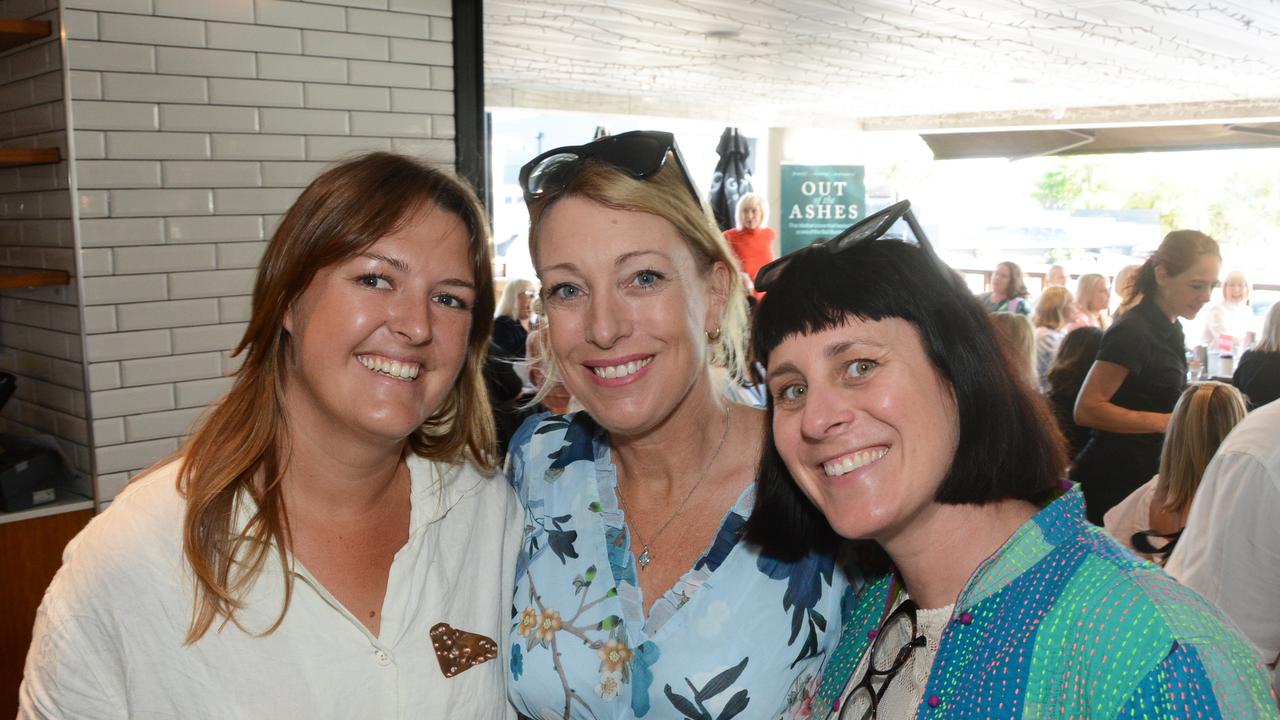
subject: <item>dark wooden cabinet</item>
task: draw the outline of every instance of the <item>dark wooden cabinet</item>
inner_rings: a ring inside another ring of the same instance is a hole
[[[16,716],[18,692],[36,611],[47,587],[61,564],[61,556],[66,545],[92,518],[93,510],[81,510],[8,523],[0,524],[0,719]]]

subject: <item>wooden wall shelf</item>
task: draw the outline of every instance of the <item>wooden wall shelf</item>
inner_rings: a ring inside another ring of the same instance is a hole
[[[13,167],[26,165],[47,164],[53,164],[61,161],[59,148],[37,148],[33,149],[23,148],[0,148],[0,167]]]
[[[67,285],[70,281],[70,276],[67,272],[60,270],[47,270],[27,268],[0,267],[0,289],[23,289],[52,286]]]
[[[47,21],[38,21],[11,19],[0,19],[0,52],[49,36],[51,32],[51,23]]]

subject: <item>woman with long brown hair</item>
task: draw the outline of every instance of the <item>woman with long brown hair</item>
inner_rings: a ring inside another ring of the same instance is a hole
[[[1208,301],[1213,288],[1217,285],[1221,259],[1217,241],[1199,231],[1183,230],[1170,232],[1138,272],[1125,300],[1138,302],[1106,331],[1096,358],[1081,389],[1075,407],[1076,424],[1094,429],[1091,439],[1074,461],[1071,478],[1082,485],[1089,521],[1100,525],[1107,511],[1157,473],[1162,442],[1174,407],[1187,381],[1184,334],[1177,318],[1193,318]]]
[[[246,357],[227,396],[212,409],[176,457],[137,478],[71,545],[40,609],[20,700],[23,717],[508,717],[502,649],[521,523],[514,494],[492,471],[494,432],[482,375],[494,305],[487,224],[473,192],[454,178],[403,156],[375,152],[341,164],[318,176],[284,216],[261,262],[253,296],[253,313],[237,352]]]

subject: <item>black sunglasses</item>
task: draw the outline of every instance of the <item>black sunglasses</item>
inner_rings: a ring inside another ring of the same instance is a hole
[[[871,242],[887,235],[893,226],[901,220],[905,222],[913,235],[917,245],[941,264],[928,239],[911,210],[909,200],[902,200],[869,216],[849,227],[833,238],[816,242],[773,261],[760,268],[754,280],[754,288],[760,292],[766,292],[774,285],[789,263],[797,254],[808,251],[825,251],[835,255],[867,242]]]
[[[571,184],[584,162],[589,159],[599,161],[624,172],[636,179],[646,179],[657,173],[667,161],[668,153],[673,158],[683,180],[695,202],[701,206],[702,200],[690,176],[672,133],[660,131],[632,131],[604,137],[584,145],[555,148],[539,155],[524,165],[520,170],[519,181],[527,204],[540,197],[561,192]]]

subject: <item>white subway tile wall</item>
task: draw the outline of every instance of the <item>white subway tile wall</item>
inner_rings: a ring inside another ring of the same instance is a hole
[[[58,147],[64,160],[56,165],[0,168],[0,266],[60,270],[77,275],[68,175],[66,128],[57,0],[0,0],[0,17],[51,21],[51,36],[0,54],[0,148]],[[79,300],[74,279],[71,284],[49,288],[0,290],[0,369],[17,377],[16,392],[0,412],[0,431],[47,434],[56,438],[67,456],[79,470],[89,472],[91,463]],[[150,68],[149,49],[123,44],[99,54],[95,60],[105,67]],[[94,45],[98,32],[95,18],[81,12],[66,19],[68,28],[74,27],[78,39]],[[83,256],[85,275],[112,275],[112,257],[99,250]],[[133,113],[118,113],[114,121],[131,126],[145,121]],[[105,194],[87,198],[96,212],[105,212]],[[91,83],[77,77],[89,97],[92,93]],[[88,115],[102,114],[102,108],[88,108]],[[109,329],[98,317],[94,317],[95,326]],[[97,145],[88,142],[91,154]]]
[[[0,305],[7,334],[11,317],[23,317],[21,342],[42,352],[0,350],[4,368],[23,362],[35,369],[51,398],[33,411],[25,401],[18,411],[47,424],[66,416],[82,437],[91,429],[101,501],[109,502],[128,476],[175,449],[191,426],[231,385],[225,374],[239,364],[228,356],[245,331],[256,268],[277,220],[306,184],[334,160],[365,150],[398,150],[449,166],[455,163],[450,0],[61,0],[68,38],[72,123],[75,129],[85,346],[88,357],[88,415],[55,376],[83,377],[83,372],[39,364],[48,361],[79,368],[79,315],[68,330],[30,334],[47,326],[48,307],[5,297]],[[42,247],[71,249],[71,232],[56,230]],[[52,131],[60,129],[61,87],[48,103]],[[0,243],[19,233],[5,217]]]

